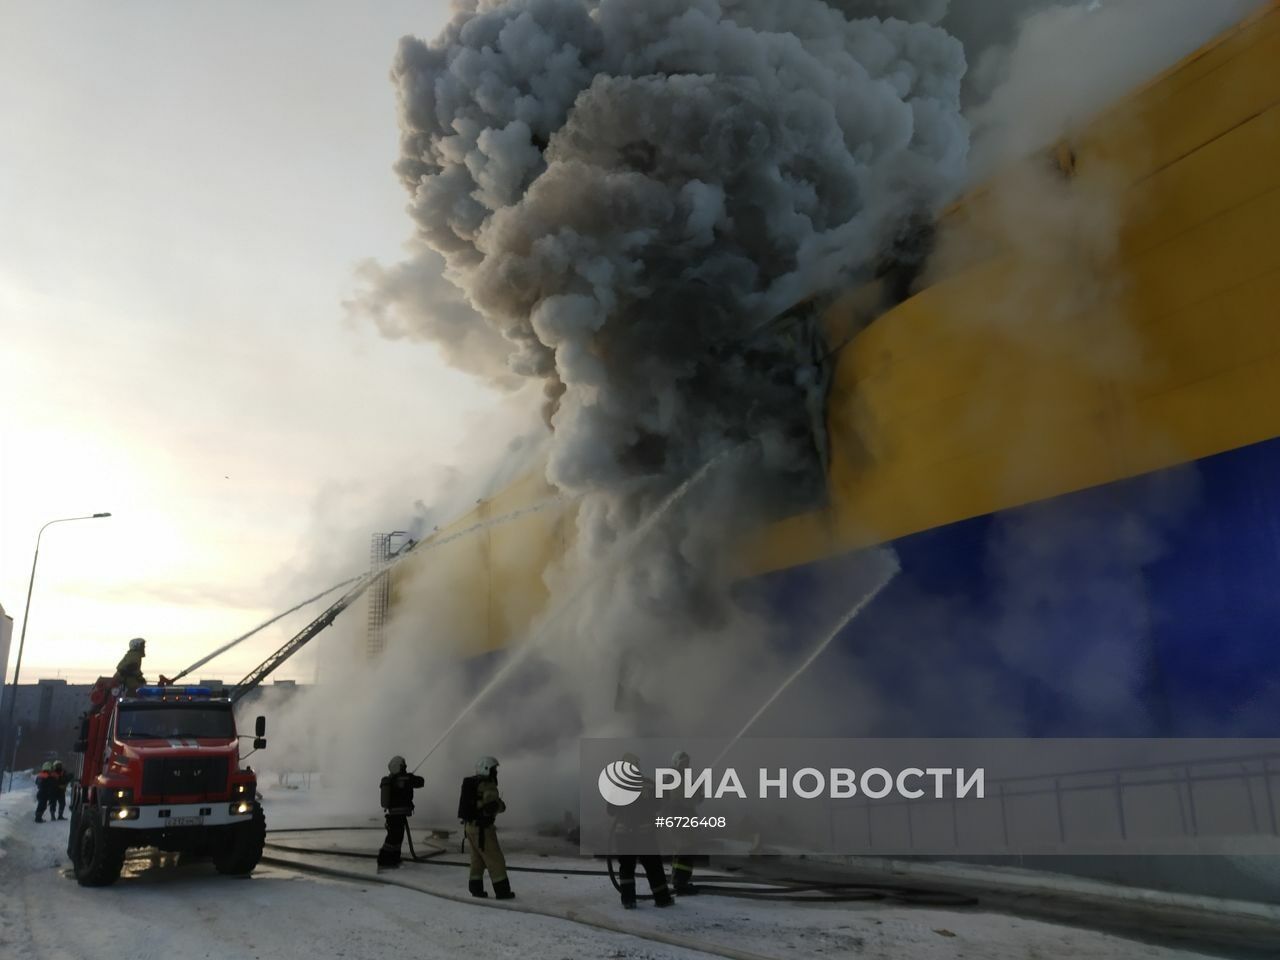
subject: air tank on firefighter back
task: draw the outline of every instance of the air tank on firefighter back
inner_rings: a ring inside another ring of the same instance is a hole
[[[810,620],[861,550],[884,543],[897,553],[902,571],[853,626],[858,639],[837,652],[832,668],[855,673],[911,708],[883,713],[884,734],[1182,735],[1275,734],[1274,697],[1280,682],[1280,428],[1280,245],[1280,7],[1272,4],[1068,134],[1045,153],[1003,173],[950,209],[938,225],[929,266],[910,297],[888,307],[858,290],[832,299],[823,317],[831,351],[825,504],[767,526],[740,547],[739,592],[763,603],[780,619]],[[562,501],[414,556],[396,570],[393,599],[409,590],[447,591],[453,598],[448,632],[466,654],[496,650],[517,639],[548,602],[545,575],[573,537],[573,505]],[[534,474],[435,535],[438,539],[555,496]],[[973,710],[974,702],[1001,702],[1001,711]]]

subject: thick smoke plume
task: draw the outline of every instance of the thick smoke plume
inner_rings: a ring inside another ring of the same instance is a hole
[[[453,20],[436,40],[403,39],[392,72],[400,103],[402,150],[396,169],[411,197],[415,253],[397,267],[364,266],[354,311],[368,313],[389,336],[434,340],[455,363],[495,382],[514,377],[542,383],[551,435],[548,478],[575,503],[575,551],[563,568],[547,571],[554,629],[541,645],[527,643],[513,681],[464,723],[433,763],[455,768],[476,751],[503,751],[509,777],[524,747],[544,753],[580,733],[732,731],[771,694],[786,668],[768,624],[730,601],[727,549],[745,517],[811,506],[822,495],[825,351],[812,309],[787,310],[817,292],[871,274],[881,250],[937,211],[963,180],[968,137],[959,99],[965,59],[959,44],[934,25],[941,3],[770,3],[760,0],[480,0],[456,4]],[[367,710],[339,739],[376,729],[382,742],[403,726],[438,731],[466,708],[477,682],[451,663],[444,611],[454,598],[425,584],[400,610],[384,662],[348,680],[353,689],[417,678],[424,696],[415,710],[386,711],[387,697],[369,696]],[[840,586],[851,604],[881,575],[875,558]],[[635,539],[659,503],[670,503],[662,523]],[[552,780],[543,759],[525,785]],[[827,623],[792,641],[817,643]],[[673,491],[694,474],[699,482],[673,500]],[[893,9],[923,21],[877,18]]]
[[[432,340],[456,363],[495,382],[541,381],[550,425],[549,479],[575,499],[577,562],[548,574],[554,605],[688,476],[716,464],[627,563],[557,621],[554,643],[528,654],[528,670],[464,725],[441,753],[441,769],[458,769],[476,752],[501,752],[509,775],[521,758],[580,732],[730,732],[784,675],[772,627],[728,601],[725,546],[746,505],[742,490],[763,491],[770,510],[789,509],[821,492],[823,356],[810,311],[784,312],[808,296],[866,277],[893,248],[969,182],[967,97],[993,166],[1053,141],[1064,122],[1083,117],[1214,30],[1203,16],[1194,29],[1109,11],[1128,4],[1054,4],[1036,0],[832,0],[468,0],[437,40],[402,40],[393,69],[401,113],[402,153],[396,169],[410,195],[416,252],[400,266],[364,268],[356,310],[371,314],[387,335]],[[334,741],[351,752],[373,739],[410,755],[409,732],[437,731],[468,707],[477,679],[451,659],[440,614],[455,598],[424,589],[393,624],[387,658],[349,680],[360,712]],[[1103,302],[1093,267],[1111,252],[1119,218],[1108,183],[1087,194],[1057,182],[1047,194],[1039,171],[1007,211],[1009,241],[1033,240],[1032,265],[1068,278],[1081,246],[1088,255],[1082,296]],[[1007,660],[1027,659],[1022,672],[1058,683],[1063,666],[1036,659],[1035,637],[1015,642],[1048,595],[1056,611],[1072,599],[1042,590],[1055,564],[1034,570],[1020,553],[1029,544],[1066,557],[1074,542],[1048,521],[992,543],[992,556],[1009,559]],[[796,734],[828,730],[837,703],[845,734],[907,723],[908,703],[896,715],[853,667],[794,692],[773,720]],[[904,616],[874,644],[893,656],[930,628],[986,642],[994,624],[942,597],[911,597]],[[1090,48],[1074,38],[1069,86],[1083,72],[1102,77],[1085,102],[1055,100],[1052,121],[1042,125],[1030,87],[1054,83],[1052,43],[1037,36],[1092,37],[1104,25],[1125,30]],[[1045,326],[1016,291],[981,320],[1036,339]],[[838,615],[856,601],[881,564],[875,559],[827,590]],[[975,724],[990,717],[995,693],[976,666],[964,679]],[[790,620],[795,645],[815,642],[829,625]],[[526,791],[558,781],[542,759],[520,780]],[[1107,715],[1127,715],[1127,690],[1107,689]],[[1071,690],[1090,690],[1093,662],[1070,675]],[[983,63],[981,82],[964,86],[966,55]],[[1099,562],[1099,597],[1120,576]],[[635,715],[664,720],[666,730],[629,722]],[[1141,559],[1157,548],[1136,537],[1132,554]],[[921,664],[921,675],[944,684],[937,664]],[[1118,369],[1133,355],[1118,334]]]
[[[770,330],[765,322],[793,302],[859,268],[915,214],[930,214],[962,177],[967,139],[958,100],[964,53],[944,32],[924,24],[854,18],[818,0],[778,4],[741,0],[509,0],[463,4],[438,40],[402,40],[393,71],[401,103],[402,155],[396,168],[412,197],[411,210],[424,252],[387,278],[431,272],[434,255],[479,314],[474,325],[440,323],[428,333],[485,350],[484,366],[503,355],[515,373],[545,381],[555,434],[549,477],[567,492],[665,490],[729,445],[759,439],[765,474],[811,484],[816,452],[808,393],[820,388],[810,330]],[[885,4],[856,4],[865,13]]]

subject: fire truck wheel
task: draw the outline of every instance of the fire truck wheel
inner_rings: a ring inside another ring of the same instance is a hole
[[[265,817],[260,806],[256,806],[251,821],[232,828],[225,842],[214,849],[213,858],[215,868],[220,874],[245,876],[252,873],[262,856],[266,833]]]
[[[104,826],[93,808],[81,810],[77,851],[78,855],[74,865],[74,873],[77,880],[82,886],[105,886],[114,883],[118,878],[122,868],[126,846]]]

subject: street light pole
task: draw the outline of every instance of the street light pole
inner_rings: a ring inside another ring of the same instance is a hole
[[[41,538],[45,529],[54,524],[73,521],[111,517],[111,512],[101,512],[90,515],[56,519],[46,522],[38,532],[29,581],[14,675],[10,693],[5,728],[4,743],[6,747],[5,754],[0,760],[8,769],[10,790],[12,787],[13,763],[16,759],[16,742],[14,746],[14,756],[9,756],[8,744],[12,738],[13,726],[21,664],[27,628],[35,574],[38,561]]]

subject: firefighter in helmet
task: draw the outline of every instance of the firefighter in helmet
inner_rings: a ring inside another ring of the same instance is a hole
[[[145,656],[145,638],[137,637],[129,641],[128,650],[117,666],[114,679],[117,684],[122,684],[127,693],[133,693],[147,682],[142,671],[142,661]]]
[[[402,859],[402,846],[407,828],[407,821],[414,811],[413,798],[414,789],[423,787],[425,783],[423,778],[407,771],[407,763],[403,757],[396,755],[388,763],[389,774],[380,779],[380,800],[386,815],[386,838],[378,853],[377,862],[379,867],[399,867]]]
[[[618,885],[622,906],[626,909],[635,909],[637,904],[635,874],[637,863],[644,869],[656,907],[666,907],[674,904],[661,856],[657,852],[658,845],[654,822],[659,810],[652,781],[641,776],[641,795],[625,806],[607,804],[607,811],[614,820],[612,847],[619,857]],[[634,773],[639,776],[640,762],[636,754],[623,754],[622,761],[634,768]]]
[[[677,847],[672,862],[672,878],[675,894],[687,896],[697,894],[699,889],[692,882],[694,870],[694,856],[681,850]],[[696,811],[697,801],[693,799],[687,799],[681,796],[679,800],[671,805],[672,815],[692,817]],[[672,755],[671,766],[681,772],[682,778],[692,762],[687,752],[680,750]],[[678,845],[681,831],[676,831]]]
[[[488,755],[477,760],[474,776],[464,778],[459,805],[459,817],[464,825],[465,836],[470,848],[469,892],[476,897],[487,897],[483,880],[485,870],[488,870],[496,898],[501,900],[514,898],[507,872],[505,860],[494,824],[496,816],[507,809],[499,793],[497,782],[498,760]]]

